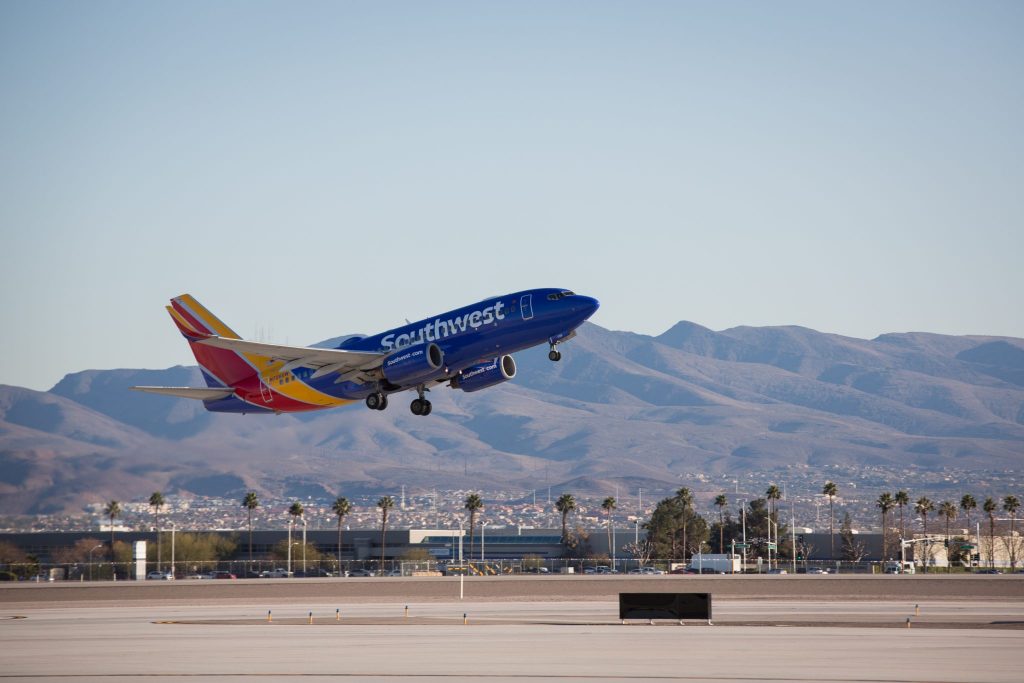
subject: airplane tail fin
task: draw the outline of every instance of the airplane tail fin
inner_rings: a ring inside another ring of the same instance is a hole
[[[209,387],[234,387],[244,380],[258,374],[260,366],[264,365],[268,359],[238,353],[230,350],[199,344],[201,340],[216,336],[231,339],[241,339],[235,332],[188,293],[172,298],[170,305],[166,307],[173,321],[188,342]]]
[[[166,307],[173,320],[181,333],[189,340],[203,339],[212,336],[217,336],[234,339],[241,339],[238,335],[193,297],[187,293],[171,299],[171,305]]]

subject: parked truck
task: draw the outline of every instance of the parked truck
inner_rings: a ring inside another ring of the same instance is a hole
[[[691,557],[688,567],[696,572],[716,571],[728,573],[739,573],[743,570],[741,565],[742,561],[741,556],[737,554],[696,554]]]

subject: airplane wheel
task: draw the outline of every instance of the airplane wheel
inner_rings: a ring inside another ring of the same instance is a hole
[[[412,401],[410,405],[410,409],[413,414],[419,416],[424,414],[425,406],[425,401],[421,399],[417,398]]]
[[[383,395],[379,393],[372,393],[366,397],[365,402],[367,407],[372,410],[379,410],[381,403],[383,399]]]
[[[384,411],[388,406],[388,400],[387,395],[380,394],[380,402],[377,410]]]
[[[559,351],[552,349],[548,355],[550,361],[556,362],[561,360],[561,354]]]
[[[422,415],[425,416],[429,415],[432,411],[432,404],[430,401],[424,400],[424,409]]]

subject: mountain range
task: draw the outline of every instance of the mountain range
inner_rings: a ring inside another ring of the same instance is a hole
[[[442,387],[432,391],[433,414],[425,418],[411,415],[404,395],[394,397],[388,411],[370,411],[360,404],[307,415],[227,415],[206,413],[199,402],[130,392],[130,385],[202,386],[198,368],[90,370],[69,374],[48,392],[0,385],[0,513],[39,513],[81,509],[87,502],[145,497],[151,492],[235,496],[247,489],[274,496],[325,496],[339,491],[392,492],[400,486],[528,490],[553,485],[579,491],[608,490],[609,483],[671,485],[681,473],[732,474],[789,466],[864,465],[1020,470],[1024,462],[1024,339],[901,332],[864,340],[795,327],[740,327],[719,331],[682,321],[658,337],[610,330],[587,323],[556,364],[547,360],[545,347],[517,354],[518,376],[511,382],[472,395]]]

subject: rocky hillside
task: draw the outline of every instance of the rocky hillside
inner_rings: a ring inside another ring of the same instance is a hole
[[[427,418],[412,417],[400,396],[386,412],[372,412],[359,405],[305,416],[209,415],[198,402],[129,392],[131,384],[202,385],[197,369],[85,371],[68,375],[48,393],[0,386],[0,512],[32,512],[80,508],[84,502],[144,496],[154,490],[235,495],[247,487],[269,494],[304,495],[408,486],[534,488],[571,482],[578,487],[673,482],[681,472],[738,473],[796,464],[910,464],[925,467],[1021,468],[1024,449],[1024,339],[889,333],[869,342],[796,327],[738,328],[718,332],[684,321],[657,337],[610,331],[588,323],[566,348],[562,363],[550,363],[543,348],[518,354],[519,374],[514,382],[472,395],[440,387],[433,392],[434,412]]]

